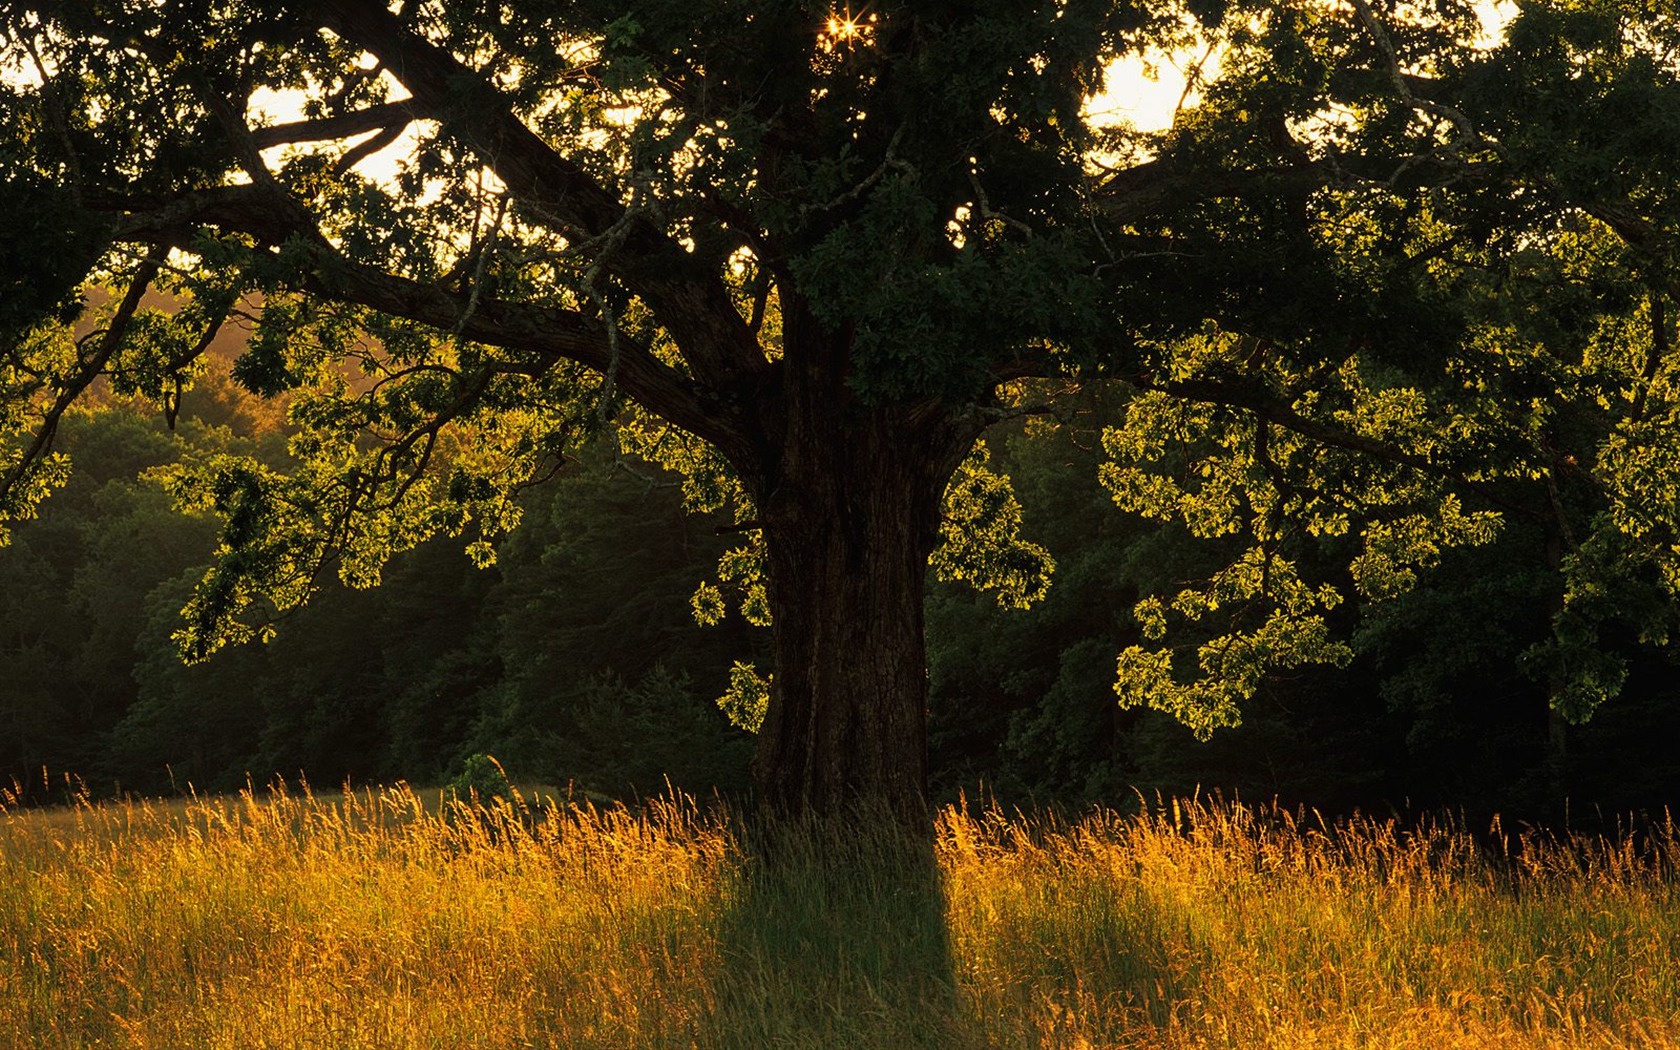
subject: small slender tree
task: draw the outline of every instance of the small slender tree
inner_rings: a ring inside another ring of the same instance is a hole
[[[732,508],[744,544],[721,568],[748,616],[773,631],[773,669],[736,668],[736,703],[767,691],[756,771],[765,800],[784,811],[831,811],[872,795],[914,811],[925,786],[923,584],[929,566],[1021,604],[1043,590],[1049,559],[1019,535],[1020,509],[976,442],[999,419],[1056,413],[1059,394],[1082,382],[1124,384],[1131,401],[1105,439],[1116,502],[1227,547],[1227,569],[1138,606],[1148,645],[1119,654],[1120,699],[1164,706],[1204,732],[1229,723],[1269,668],[1347,657],[1331,611],[1401,592],[1448,545],[1481,543],[1512,513],[1554,523],[1560,576],[1556,642],[1543,653],[1558,710],[1579,717],[1615,690],[1617,667],[1593,645],[1596,625],[1627,614],[1613,594],[1652,593],[1636,626],[1658,638],[1680,570],[1670,333],[1680,136],[1673,5],[1526,1],[1499,41],[1487,41],[1470,1],[885,0],[850,10],[785,0],[484,2],[3,0],[0,356],[0,511],[25,516],[65,472],[52,437],[67,407],[104,381],[173,409],[223,324],[251,328],[233,372],[250,390],[289,398],[293,469],[213,456],[172,475],[177,499],[222,517],[221,549],[177,636],[189,658],[268,630],[272,614],[305,601],[323,569],[371,586],[391,553],[446,531],[483,562],[518,515],[514,493],[544,476],[584,433],[611,424],[626,451],[683,471],[694,507]],[[1183,101],[1166,131],[1097,124],[1086,109],[1119,59],[1191,62]],[[1344,571],[1317,580],[1299,569],[1305,546],[1339,554]],[[724,591],[708,584],[694,598],[702,619],[724,613]],[[151,288],[177,297],[173,313],[144,309]],[[107,304],[86,306],[89,283],[114,289]]]

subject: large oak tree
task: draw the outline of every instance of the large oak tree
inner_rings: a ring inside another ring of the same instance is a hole
[[[169,478],[181,502],[220,514],[223,544],[178,637],[190,657],[268,630],[273,615],[306,599],[323,569],[371,585],[388,555],[439,532],[460,533],[480,560],[518,516],[514,498],[588,432],[611,426],[626,451],[683,471],[693,506],[732,509],[744,544],[721,573],[775,640],[756,771],[766,801],[785,810],[830,810],[872,795],[913,810],[925,780],[923,585],[929,566],[1021,603],[1042,589],[1049,560],[1018,534],[1019,509],[977,442],[1000,419],[1056,415],[1060,394],[1080,383],[1122,384],[1130,406],[1107,435],[1106,481],[1123,507],[1174,522],[1222,549],[1225,569],[1137,606],[1145,642],[1119,655],[1120,700],[1162,705],[1203,731],[1231,722],[1269,668],[1345,658],[1341,611],[1400,592],[1448,545],[1481,543],[1512,513],[1546,521],[1559,574],[1556,643],[1532,654],[1560,711],[1578,718],[1615,691],[1618,667],[1596,642],[1612,621],[1660,639],[1680,570],[1671,321],[1680,141],[1674,5],[1560,0],[1524,4],[1496,43],[1465,0],[975,0],[885,0],[848,10],[790,0],[526,0],[519,2],[4,0],[0,345],[0,517],[26,515],[64,473],[52,439],[66,408],[104,381],[174,408],[225,323],[252,329],[234,374],[253,391],[289,398],[295,469],[211,457]],[[1085,113],[1114,61],[1190,62],[1190,85],[1167,131],[1096,125]],[[724,591],[707,584],[694,597],[703,619],[723,614]],[[762,679],[739,667],[732,699],[746,707]],[[174,295],[173,313],[144,309],[151,288]]]

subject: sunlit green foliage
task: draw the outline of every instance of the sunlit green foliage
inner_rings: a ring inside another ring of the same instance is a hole
[[[1352,650],[1329,630],[1327,616],[1350,597],[1372,602],[1395,598],[1415,585],[1418,571],[1434,567],[1444,547],[1487,544],[1496,533],[1499,514],[1486,510],[1468,512],[1440,475],[1417,467],[1450,457],[1455,424],[1430,419],[1427,398],[1416,388],[1370,389],[1351,360],[1288,405],[1288,411],[1329,417],[1344,441],[1389,448],[1403,463],[1385,465],[1323,445],[1248,413],[1150,391],[1129,400],[1123,424],[1105,430],[1102,444],[1110,458],[1098,473],[1120,507],[1154,520],[1179,523],[1192,536],[1234,548],[1236,556],[1210,578],[1168,596],[1149,596],[1134,610],[1146,639],[1155,642],[1182,634],[1171,621],[1205,626],[1192,673],[1175,669],[1175,651],[1131,646],[1120,655],[1118,688],[1123,705],[1150,703],[1172,712],[1202,734],[1237,723],[1239,708],[1269,669],[1312,663],[1346,664]],[[1211,337],[1181,346],[1176,365],[1184,382],[1258,349],[1228,337]],[[1295,565],[1303,546],[1349,548],[1345,583],[1307,581]]]
[[[758,674],[756,667],[749,663],[737,662],[731,668],[728,690],[716,701],[733,725],[756,734],[762,725],[770,694],[770,682]]]
[[[334,577],[356,589],[379,583],[395,555],[447,537],[488,567],[528,507],[523,494],[598,436],[627,458],[680,474],[687,509],[728,518],[716,579],[684,585],[695,619],[778,629],[765,566],[819,514],[851,538],[870,515],[927,517],[890,533],[932,552],[933,576],[986,588],[1005,607],[1041,604],[1053,563],[980,435],[1001,420],[1066,412],[1082,386],[1113,386],[1125,403],[1103,422],[1101,480],[1122,510],[1203,545],[1129,600],[1139,635],[1113,639],[1120,700],[1170,711],[1201,734],[1233,725],[1273,671],[1348,664],[1355,624],[1412,595],[1445,560],[1492,547],[1519,521],[1540,536],[1552,637],[1526,646],[1554,709],[1579,721],[1615,695],[1631,671],[1621,636],[1658,646],[1670,638],[1680,580],[1680,400],[1672,318],[1680,260],[1680,31],[1669,5],[1524,1],[1499,39],[1482,41],[1471,2],[1195,2],[878,4],[842,35],[821,5],[750,3],[415,5],[398,12],[361,0],[305,8],[6,1],[1,57],[20,72],[0,88],[7,297],[0,316],[0,522],[25,520],[68,473],[53,438],[71,405],[103,387],[151,401],[173,422],[223,323],[251,328],[232,373],[246,389],[286,403],[287,459],[231,448],[195,450],[159,471],[180,508],[221,522],[214,565],[201,579],[175,640],[190,658],[259,638]],[[1095,127],[1082,112],[1113,60],[1208,55],[1169,128]],[[768,680],[740,663],[727,706],[747,723]],[[273,91],[301,98],[302,124],[258,112]],[[396,149],[387,176],[360,167],[376,144]],[[78,316],[77,288],[108,290]]]
[[[957,471],[946,491],[940,546],[929,560],[935,576],[942,580],[959,580],[994,595],[1001,606],[1023,609],[1043,598],[1048,589],[1055,562],[1044,548],[1021,537],[1022,513],[1007,476],[989,469],[990,453],[984,443],[978,444]]]

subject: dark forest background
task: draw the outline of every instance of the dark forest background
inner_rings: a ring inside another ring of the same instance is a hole
[[[495,754],[513,776],[624,797],[665,790],[746,792],[753,740],[717,710],[732,660],[763,658],[767,638],[736,616],[711,629],[694,624],[688,598],[738,537],[719,520],[685,514],[677,481],[602,444],[585,450],[550,484],[527,493],[525,525],[501,547],[495,567],[478,570],[447,540],[394,560],[381,588],[351,592],[331,583],[268,644],[236,647],[194,667],[182,665],[169,636],[215,542],[213,521],[179,515],[146,470],[184,458],[240,449],[280,462],[286,455],[282,410],[212,376],[187,396],[173,434],[155,411],[109,398],[67,422],[61,440],[77,466],[70,484],[0,552],[0,777],[44,798],[72,772],[94,793],[226,790],[283,776],[322,785],[399,779],[426,785],[448,780],[473,753]],[[1010,611],[960,585],[933,583],[929,602],[932,780],[939,801],[981,789],[1006,803],[1075,804],[1209,790],[1330,810],[1439,808],[1536,817],[1661,809],[1680,788],[1680,680],[1667,653],[1627,646],[1633,669],[1623,694],[1583,727],[1559,724],[1522,654],[1545,637],[1559,582],[1545,567],[1545,540],[1510,522],[1496,546],[1456,551],[1412,593],[1349,619],[1360,655],[1348,669],[1315,669],[1273,681],[1246,707],[1244,724],[1204,743],[1161,713],[1118,710],[1111,687],[1116,652],[1136,639],[1132,603],[1214,566],[1217,553],[1175,531],[1121,514],[1096,479],[1100,428],[1119,408],[1095,391],[1066,419],[991,435],[994,464],[1010,473],[1025,509],[1026,535],[1049,548],[1059,564],[1049,597],[1029,611]]]

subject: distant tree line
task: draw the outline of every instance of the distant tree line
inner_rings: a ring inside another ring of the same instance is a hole
[[[282,622],[272,642],[234,647],[201,664],[185,665],[171,637],[215,542],[212,522],[174,512],[161,486],[135,473],[234,446],[263,456],[284,457],[284,435],[241,413],[242,394],[227,386],[188,405],[173,443],[160,420],[123,405],[105,405],[72,420],[65,438],[80,470],[76,480],[0,554],[0,758],[5,778],[38,785],[42,769],[76,772],[96,791],[220,790],[281,775],[331,785],[345,778],[438,783],[472,753],[494,753],[517,773],[620,793],[662,790],[664,778],[691,790],[744,788],[751,743],[706,697],[704,677],[753,644],[740,627],[700,630],[685,599],[724,546],[713,524],[685,515],[671,480],[603,452],[587,456],[528,502],[525,527],[499,551],[501,568],[481,572],[447,544],[427,545],[392,565],[382,588],[357,592],[330,582],[318,603]]]
[[[712,628],[696,624],[690,599],[737,539],[726,519],[687,514],[678,480],[599,441],[525,501],[525,524],[500,546],[494,567],[476,569],[448,542],[431,543],[392,562],[381,587],[356,592],[329,581],[320,600],[282,620],[271,643],[236,646],[194,666],[183,664],[171,636],[214,545],[214,522],[178,513],[149,471],[230,449],[281,462],[288,453],[279,411],[223,380],[190,393],[172,435],[153,411],[109,397],[66,422],[64,440],[78,473],[0,555],[0,777],[41,798],[41,779],[74,772],[96,793],[227,789],[280,776],[333,786],[344,779],[441,783],[475,753],[494,753],[514,775],[623,796],[678,788],[735,794],[748,790],[752,737],[718,710],[732,661],[763,658],[767,633],[732,614]],[[1114,652],[1137,640],[1136,598],[1211,571],[1221,554],[1174,528],[1123,513],[1096,479],[1102,426],[1119,408],[1095,388],[1055,421],[1023,424],[991,438],[992,466],[1013,476],[1028,535],[1056,559],[1055,586],[1031,609],[1010,609],[964,586],[934,583],[929,600],[931,783],[939,799],[984,790],[1005,801],[1074,804],[1201,789],[1343,809],[1440,806],[1551,817],[1569,800],[1576,813],[1661,808],[1680,786],[1680,680],[1666,651],[1624,642],[1631,670],[1624,692],[1584,726],[1565,726],[1550,714],[1545,667],[1529,654],[1547,638],[1560,580],[1547,566],[1545,539],[1514,519],[1491,546],[1455,551],[1409,595],[1362,611],[1354,663],[1275,676],[1244,711],[1244,724],[1203,743],[1166,714],[1119,709],[1113,692]]]

